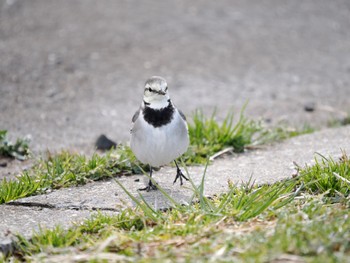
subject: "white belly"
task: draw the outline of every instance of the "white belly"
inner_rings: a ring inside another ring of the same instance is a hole
[[[152,166],[157,167],[167,164],[179,157],[187,150],[189,142],[187,124],[182,119],[177,110],[176,109],[172,122],[157,128],[156,128],[145,122],[140,113],[139,117],[136,121],[132,129],[130,146],[136,157],[139,160],[143,163],[148,164]]]

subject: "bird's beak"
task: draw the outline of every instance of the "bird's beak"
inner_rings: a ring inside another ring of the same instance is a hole
[[[167,93],[164,91],[157,91],[157,93],[161,95],[165,95]]]

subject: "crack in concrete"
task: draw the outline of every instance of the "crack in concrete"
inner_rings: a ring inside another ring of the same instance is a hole
[[[54,205],[46,203],[30,202],[21,202],[13,201],[5,204],[3,205],[14,206],[34,207],[40,208],[44,208],[56,210],[74,210],[81,211],[85,210],[92,211],[103,211],[120,212],[120,210],[118,209],[107,207],[95,207],[80,205],[82,206],[73,205],[69,206],[59,205]]]

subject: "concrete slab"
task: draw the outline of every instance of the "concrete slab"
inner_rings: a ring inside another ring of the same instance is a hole
[[[36,230],[37,232],[40,228],[52,228],[58,225],[65,229],[92,215],[96,211],[82,210],[56,209],[31,206],[23,206],[1,205],[0,210],[0,252],[7,253],[13,249],[13,241],[16,234],[19,233],[27,238],[31,237]]]
[[[350,153],[350,125],[337,129],[329,129],[307,135],[297,137],[284,142],[257,150],[217,160],[208,167],[205,183],[205,195],[211,195],[221,193],[228,189],[228,180],[238,183],[247,182],[251,176],[256,183],[270,183],[291,177],[294,172],[294,161],[300,165],[314,163],[315,153],[319,153],[327,157],[337,158],[341,156],[343,150]],[[7,240],[6,233],[10,231],[23,233],[27,235],[40,224],[50,227],[56,224],[70,225],[72,221],[90,216],[92,211],[97,210],[116,212],[123,207],[132,204],[130,199],[114,180],[90,183],[83,186],[58,190],[47,194],[20,199],[11,204],[0,206],[0,221],[4,222],[0,227],[0,243]],[[154,178],[168,194],[178,202],[187,203],[192,199],[193,191],[187,181],[181,188],[178,184],[172,185],[175,174],[175,169],[171,167],[166,167],[154,173]],[[143,187],[148,179],[144,176],[136,175],[117,178],[134,196],[138,196],[137,189]],[[157,209],[169,207],[170,203],[159,191],[142,193],[147,202]],[[205,167],[188,167],[189,173],[195,184],[199,185]],[[37,206],[50,207],[43,209]]]

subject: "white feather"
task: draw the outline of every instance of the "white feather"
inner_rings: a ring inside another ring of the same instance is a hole
[[[165,125],[156,128],[145,121],[141,110],[140,115],[135,122],[131,132],[131,148],[138,160],[139,160],[143,163],[148,164],[154,167],[159,167],[169,163],[179,157],[187,150],[189,143],[188,130],[186,122],[183,119],[177,109],[175,109],[173,118],[171,122]]]

